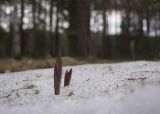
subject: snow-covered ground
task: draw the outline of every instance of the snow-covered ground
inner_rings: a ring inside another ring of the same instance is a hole
[[[75,66],[72,67],[73,71],[73,73],[70,87],[63,87],[63,80],[61,84],[61,95],[57,96],[54,95],[53,78],[54,68],[50,69],[36,70],[14,73],[0,74],[0,114],[160,114],[160,62],[138,61],[134,62],[128,62],[112,64],[95,64]],[[72,68],[68,66],[63,68],[63,79],[64,79],[65,70],[70,68]]]

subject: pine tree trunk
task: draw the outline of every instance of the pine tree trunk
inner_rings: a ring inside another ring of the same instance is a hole
[[[33,27],[32,28],[31,35],[30,35],[28,43],[30,44],[28,46],[29,50],[28,48],[29,54],[33,57],[34,56],[36,52],[35,51],[35,41],[36,27],[36,0],[32,0],[32,25]]]
[[[59,53],[60,48],[59,50],[60,46],[59,48],[60,43],[59,30],[59,24],[58,26],[59,22],[59,17],[60,7],[59,2],[61,1],[57,0],[57,4],[56,8],[57,6],[56,17],[56,22],[55,35],[55,45],[54,43],[55,47],[55,56],[59,56],[60,52]]]
[[[147,27],[147,34],[149,37],[150,27],[150,17],[149,13],[150,15],[148,7],[146,11],[146,15]]]
[[[50,0],[50,52],[51,56],[54,56],[54,43],[53,30],[53,7],[54,3],[53,5],[54,1],[52,0]]]
[[[24,32],[23,28],[24,22],[23,24],[24,12],[24,0],[21,0],[21,12],[20,25],[20,33],[21,41],[22,55],[24,55],[25,49],[24,51],[25,45]]]
[[[69,54],[70,56],[74,56],[78,54],[77,47],[78,49],[77,44],[78,42],[77,37],[77,33],[76,29],[77,25],[76,27],[77,21],[76,23],[77,18],[76,13],[76,0],[70,0],[69,3],[69,10],[68,8],[69,12],[69,25],[70,25],[68,30],[68,34],[69,48]]]
[[[76,12],[77,20],[77,29],[78,45],[77,43],[78,47],[78,51],[81,57],[82,56],[87,56],[89,53],[89,48],[90,32],[90,0],[77,0],[77,4],[76,2],[77,8]]]
[[[108,34],[108,24],[106,12],[107,12],[107,4],[106,0],[103,0],[103,15],[102,13],[103,19],[103,32],[102,36],[103,34],[102,39],[102,49],[103,47],[102,51],[103,49],[102,54],[103,52],[102,56],[105,58],[109,58],[110,56],[110,50],[111,52],[110,47],[110,42],[109,38],[107,34]]]
[[[11,15],[11,19],[13,24],[13,38],[12,42],[13,40],[12,45],[12,53],[14,58],[16,59],[20,59],[21,55],[21,40],[19,27],[20,25],[19,21],[20,23],[20,19],[18,17],[18,11],[17,0],[13,0],[12,3],[14,7],[14,9]]]

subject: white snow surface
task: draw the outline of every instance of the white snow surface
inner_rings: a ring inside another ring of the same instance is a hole
[[[160,114],[160,62],[142,61],[136,61],[134,62],[128,62],[109,64],[94,64],[75,66],[71,66],[63,67],[62,79],[61,88],[61,94],[57,96],[54,93],[54,87],[53,76],[54,70],[53,68],[27,71],[3,74],[0,74],[0,114]],[[72,68],[73,70],[72,78],[70,86],[66,87],[63,86],[64,80],[64,74],[66,70]]]

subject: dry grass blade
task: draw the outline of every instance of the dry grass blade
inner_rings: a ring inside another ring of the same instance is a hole
[[[65,75],[64,86],[69,86],[70,84],[72,73],[72,69],[68,70],[70,71],[66,71]]]
[[[56,63],[55,62],[54,73],[54,83],[55,95],[59,95],[60,93],[61,77],[62,77],[62,62],[60,57],[58,57]]]

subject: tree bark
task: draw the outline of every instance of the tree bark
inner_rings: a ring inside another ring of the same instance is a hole
[[[13,38],[12,42],[13,40],[12,45],[12,54],[15,59],[20,59],[21,57],[21,40],[19,27],[20,25],[19,21],[20,23],[20,19],[18,17],[18,11],[17,0],[13,0],[12,2],[14,9],[11,15],[11,21],[13,22],[11,22],[13,26]]]
[[[149,37],[150,29],[150,13],[148,7],[146,11],[146,15],[147,27],[147,34]]]
[[[103,34],[102,39],[102,46],[103,50],[102,48],[103,52],[102,51],[103,55],[101,55],[105,58],[109,58],[110,56],[110,50],[111,52],[110,48],[110,44],[109,40],[110,42],[108,35],[107,36],[108,32],[108,24],[106,12],[107,10],[107,1],[105,0],[103,0],[103,15],[102,13],[103,19],[103,32],[102,36]]]
[[[69,55],[72,56],[78,55],[78,52],[77,49],[78,51],[77,47],[78,49],[77,44],[78,40],[77,35],[77,30],[76,32],[77,24],[76,26],[77,22],[76,9],[76,0],[70,0],[69,3],[69,10],[68,8],[69,14],[69,26],[68,33],[69,47]]]
[[[54,43],[53,30],[53,9],[54,1],[52,0],[50,0],[50,52],[51,56],[54,56]]]
[[[69,40],[71,56],[87,56],[89,54],[89,50],[90,30],[90,0],[72,0],[70,1],[69,14],[70,14],[69,17],[70,18],[69,20],[70,24],[68,38]]]
[[[76,4],[77,6],[76,12],[77,20],[77,32],[78,42],[77,47],[78,45],[78,51],[81,57],[82,56],[87,56],[89,53],[89,48],[90,32],[90,0],[77,0]]]
[[[24,0],[21,0],[21,11],[20,24],[20,33],[21,41],[22,55],[24,55],[25,49],[24,51],[25,46],[24,43],[25,45],[24,36],[24,32],[23,28],[24,22],[23,24],[24,12]]]
[[[59,56],[60,52],[59,53],[60,48],[59,50],[60,46],[59,48],[60,43],[59,30],[59,17],[60,7],[59,2],[61,1],[57,0],[57,2],[56,9],[57,7],[56,16],[56,22],[55,35],[55,56]]]
[[[31,34],[29,38],[29,42],[28,49],[29,47],[28,51],[29,49],[29,53],[31,56],[35,56],[35,42],[36,28],[36,0],[32,0],[32,29]]]
[[[138,21],[139,25],[139,35],[142,36],[143,36],[144,32],[143,34],[143,12],[141,10],[139,13],[139,23]]]

